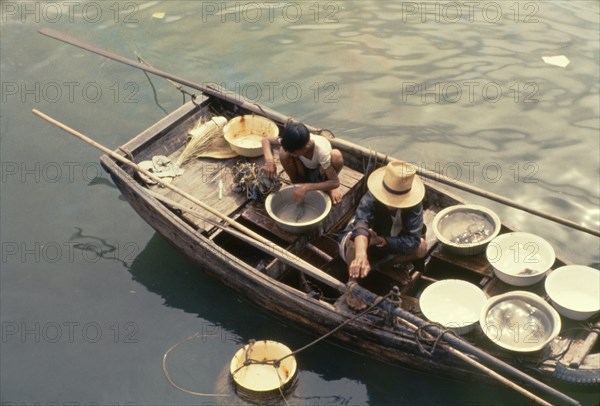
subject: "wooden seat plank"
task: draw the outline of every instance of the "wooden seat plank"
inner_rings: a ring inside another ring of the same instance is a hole
[[[462,256],[449,253],[442,248],[441,244],[432,252],[432,256],[440,260],[452,265],[461,267],[467,270],[481,275],[487,277],[493,277],[493,269],[491,264],[487,260],[485,253],[469,256]]]

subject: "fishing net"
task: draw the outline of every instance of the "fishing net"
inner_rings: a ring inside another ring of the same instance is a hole
[[[248,199],[260,202],[263,202],[268,194],[279,190],[281,186],[281,177],[278,175],[273,178],[269,178],[264,172],[262,168],[258,167],[255,163],[243,162],[239,162],[232,168],[233,182],[232,190],[239,193],[245,192]]]
[[[186,146],[175,163],[180,166],[193,159],[203,157],[207,158],[224,159],[235,157],[238,154],[232,150],[224,137],[223,128],[227,121],[226,117],[216,116],[211,118],[207,121],[201,120],[189,131]]]

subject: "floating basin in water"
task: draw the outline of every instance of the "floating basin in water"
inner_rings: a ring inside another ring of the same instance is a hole
[[[280,389],[285,389],[291,385],[296,375],[297,365],[295,357],[291,355],[291,350],[283,344],[268,340],[261,340],[246,345],[237,351],[230,364],[230,372],[237,391],[242,393],[245,397],[263,397],[273,393],[279,394]],[[274,366],[273,361],[280,360],[287,357]]]

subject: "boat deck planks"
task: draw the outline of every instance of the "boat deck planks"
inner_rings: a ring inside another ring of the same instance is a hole
[[[233,183],[232,169],[240,158],[232,158],[227,160],[197,159],[187,163],[184,167],[184,173],[173,180],[172,184],[206,203],[210,206],[229,216],[233,214],[245,204],[247,200],[245,194],[236,193],[231,190]],[[152,190],[186,207],[199,212],[214,221],[220,221],[217,217],[198,207],[187,199],[172,190],[163,187],[153,186]],[[188,214],[182,214],[185,220],[199,229],[209,231],[213,227],[206,225],[204,221]],[[223,192],[222,199],[219,198],[219,179],[223,180]]]
[[[223,213],[234,218],[240,217],[259,227],[268,233],[284,241],[291,247],[300,236],[288,232],[278,227],[266,212],[263,204],[257,204],[249,201],[244,193],[233,192],[233,169],[239,162],[246,160],[261,166],[264,162],[263,156],[256,158],[249,158],[237,157],[221,160],[201,158],[189,161],[183,167],[184,173],[172,180],[173,185],[187,192]],[[343,168],[339,175],[342,200],[340,204],[333,206],[332,211],[326,222],[335,222],[347,214],[347,210],[352,204],[354,194],[362,192],[359,189],[362,184],[363,174],[350,168]],[[151,186],[152,190],[187,208],[198,211],[209,219],[215,221],[220,221],[217,217],[201,209],[179,194],[169,189],[158,186]],[[215,228],[195,216],[183,212],[182,217],[197,229],[211,233]],[[284,184],[290,184],[289,179],[276,158],[278,172]],[[185,147],[183,145],[168,156],[174,162]],[[223,198],[219,198],[219,180],[223,180]],[[176,137],[182,142],[182,136]]]
[[[454,255],[444,250],[440,244],[432,253],[432,256],[439,260],[451,265],[459,266],[474,273],[490,278],[493,276],[493,269],[491,264],[487,260],[485,253],[469,256],[464,256]]]

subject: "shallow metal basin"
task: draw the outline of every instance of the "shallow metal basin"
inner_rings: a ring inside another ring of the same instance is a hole
[[[444,250],[451,253],[461,255],[475,255],[483,252],[487,244],[497,236],[500,232],[501,224],[499,217],[492,211],[486,207],[475,205],[454,205],[446,208],[440,211],[434,218],[432,225],[433,231],[436,237],[442,244]]]
[[[488,338],[498,345],[509,350],[519,352],[529,352],[541,350],[558,335],[561,329],[561,320],[557,311],[538,295],[525,291],[514,291],[490,298],[481,310],[480,319],[480,326]]]
[[[268,214],[277,224],[281,228],[292,233],[301,233],[313,230],[318,227],[319,223],[326,218],[330,211],[332,206],[330,197],[324,193],[319,191],[309,191],[305,196],[303,207],[299,207],[293,200],[293,194],[294,186],[290,185],[282,188],[278,191],[267,196],[265,203],[265,207]],[[299,217],[298,218],[298,214],[303,214]]]

